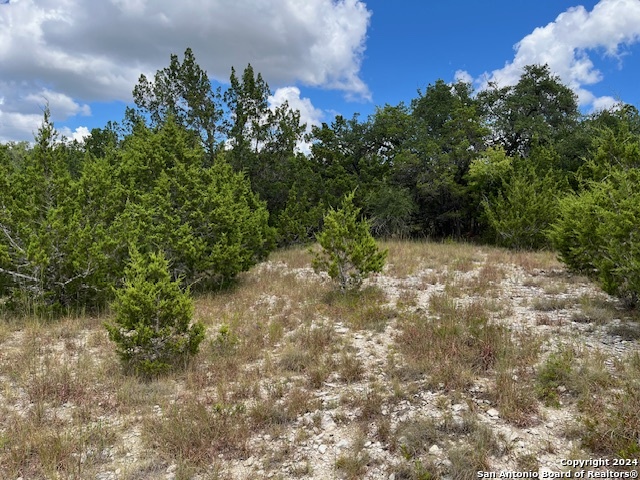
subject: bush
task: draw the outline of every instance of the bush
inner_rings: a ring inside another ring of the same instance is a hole
[[[562,261],[568,265],[570,269],[584,274],[599,282],[602,287],[607,293],[618,296],[630,305],[635,305],[640,297],[640,238],[637,227],[640,222],[640,173],[636,170],[611,170],[606,181],[590,183],[590,188],[579,195],[568,196],[559,203],[560,216],[550,231],[549,236]]]
[[[416,210],[416,206],[411,196],[411,192],[405,188],[382,184],[367,195],[366,202],[367,208],[371,214],[373,232],[380,237],[395,237],[406,238],[411,232],[411,218]]]
[[[201,289],[222,287],[232,282],[239,272],[245,271],[267,256],[274,245],[274,229],[268,225],[268,213],[263,202],[253,193],[249,182],[242,173],[234,172],[222,153],[209,166],[203,151],[186,131],[170,120],[153,131],[140,124],[122,140],[122,145],[97,159],[88,153],[77,170],[69,166],[81,153],[60,140],[46,112],[33,149],[13,152],[7,148],[0,149],[0,295],[6,298],[5,305],[20,313],[60,314],[72,310],[103,308],[112,298],[112,289],[123,276],[128,257],[128,245],[136,245],[142,253],[161,249],[171,265],[171,278]]]
[[[188,293],[181,290],[179,281],[171,281],[167,261],[162,253],[152,254],[147,259],[135,249],[130,249],[131,260],[126,269],[126,278],[124,286],[116,291],[116,298],[112,306],[115,312],[115,323],[106,325],[110,339],[117,344],[117,352],[125,369],[145,377],[151,377],[169,370],[197,353],[199,345],[204,337],[204,325],[197,323],[190,325],[193,312],[193,303]]]
[[[327,271],[330,277],[339,284],[341,290],[352,289],[358,289],[368,274],[372,272],[380,272],[384,265],[387,254],[386,250],[380,251],[370,231],[369,223],[365,220],[358,221],[360,210],[353,205],[354,192],[343,197],[341,209],[336,210],[332,209],[324,216],[324,230],[316,236],[322,250],[314,253],[312,264],[315,272]]]
[[[557,195],[560,190],[556,179],[550,173],[543,177],[539,176],[534,168],[527,166],[518,171],[503,185],[503,189],[494,197],[483,202],[484,211],[490,227],[496,232],[496,239],[498,244],[511,248],[522,249],[536,249],[548,246],[547,229],[557,217],[558,207]]]

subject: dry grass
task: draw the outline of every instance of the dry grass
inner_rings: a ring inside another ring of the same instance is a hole
[[[391,292],[374,278],[360,293],[340,293],[310,270],[310,254],[303,248],[275,252],[269,261],[240,276],[231,290],[196,298],[195,317],[209,328],[200,352],[186,369],[147,383],[123,374],[103,326],[107,316],[69,317],[52,322],[4,317],[0,324],[0,478],[95,478],[99,473],[116,471],[125,459],[130,462],[120,475],[124,479],[161,478],[172,465],[177,478],[235,478],[224,470],[254,454],[266,476],[278,474],[286,462],[293,478],[324,474],[299,447],[319,428],[329,411],[340,428],[357,431],[350,448],[329,459],[331,476],[362,479],[377,464],[365,444],[377,440],[398,460],[384,471],[399,478],[471,478],[476,470],[490,470],[492,461],[506,455],[490,429],[479,418],[489,407],[498,409],[501,421],[519,428],[539,423],[543,404],[577,409],[581,416],[573,435],[588,452],[604,456],[637,456],[640,367],[639,355],[612,364],[610,356],[578,348],[567,350],[549,347],[551,340],[530,330],[511,328],[516,314],[524,309],[506,290],[513,284],[533,290],[528,312],[542,324],[551,324],[555,316],[593,323],[630,341],[637,341],[637,319],[602,297],[572,295],[573,287],[584,280],[567,275],[552,253],[513,252],[467,244],[388,241],[389,261],[384,274],[412,286]],[[441,412],[435,417],[421,416],[399,421],[392,415],[409,407]],[[437,463],[427,449],[438,444],[449,463]],[[533,465],[535,459],[516,454],[518,465]],[[450,413],[452,403],[466,404],[465,413]],[[265,437],[289,439],[285,443],[261,442]],[[314,424],[304,429],[302,419],[312,416]],[[440,404],[426,393],[438,393]]]
[[[474,302],[465,306],[458,306],[454,298],[445,293],[432,295],[430,305],[431,316],[416,314],[405,315],[399,323],[400,333],[397,340],[399,349],[404,355],[407,369],[417,378],[423,375],[429,387],[448,390],[465,389],[472,385],[478,375],[487,374],[507,349],[511,348],[510,337],[506,329],[498,324],[489,322],[489,316],[482,302]]]

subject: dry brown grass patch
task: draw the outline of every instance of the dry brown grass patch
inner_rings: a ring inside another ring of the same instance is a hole
[[[248,418],[242,405],[208,404],[191,396],[183,402],[169,405],[162,415],[150,415],[144,418],[142,424],[142,437],[146,445],[168,462],[182,461],[198,466],[205,466],[216,460],[219,454],[228,455],[233,457],[244,456],[247,451],[247,443],[250,433]]]
[[[445,293],[432,295],[430,302],[430,310],[432,317],[416,314],[403,315],[399,322],[400,332],[397,339],[397,346],[411,370],[428,375],[428,385],[435,387],[441,386],[447,390],[464,389],[471,385],[477,375],[487,373],[510,345],[510,336],[505,327],[489,322],[486,310],[481,302],[474,302],[465,306],[457,306],[455,300]]]

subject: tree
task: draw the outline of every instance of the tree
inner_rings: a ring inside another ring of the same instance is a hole
[[[416,208],[412,198],[411,193],[408,189],[380,182],[377,188],[372,189],[370,193],[365,200],[370,219],[372,232],[378,237],[396,237],[405,238],[409,236],[412,232],[411,220]]]
[[[369,273],[382,271],[388,252],[379,250],[374,239],[371,234],[369,223],[365,220],[357,220],[360,210],[353,205],[354,191],[343,198],[341,206],[338,210],[331,209],[324,217],[324,228],[317,238],[322,250],[314,253],[312,264],[315,272],[327,271],[330,277],[337,282],[341,290],[358,289]]]
[[[256,74],[249,63],[239,79],[234,69],[232,69],[229,88],[225,93],[224,98],[228,108],[227,130],[228,134],[227,144],[229,148],[227,158],[233,167],[247,176],[255,193],[266,203],[270,216],[270,225],[280,228],[292,228],[298,221],[304,230],[309,226],[307,220],[290,216],[298,205],[289,205],[289,199],[294,201],[291,192],[295,185],[297,191],[307,199],[314,196],[303,190],[304,185],[309,183],[299,174],[309,171],[306,157],[297,151],[298,145],[302,140],[306,125],[300,123],[300,112],[290,108],[287,102],[274,108],[269,105],[270,90],[260,73]],[[301,230],[295,233],[288,231],[279,232],[279,244],[285,244],[291,240],[295,242]],[[287,219],[281,218],[285,209]]]
[[[182,292],[179,280],[171,281],[167,260],[162,253],[151,253],[147,259],[133,247],[130,253],[131,260],[126,269],[124,286],[116,290],[116,297],[112,307],[115,313],[114,323],[105,325],[108,331],[109,337],[117,346],[117,352],[126,370],[131,371],[144,377],[151,377],[178,366],[197,353],[199,345],[204,338],[205,327],[200,323],[191,324],[193,313],[193,304],[188,291]]]
[[[521,249],[536,249],[548,246],[547,231],[558,215],[558,196],[563,190],[563,185],[558,183],[551,173],[542,176],[530,165],[516,167],[513,175],[507,179],[496,196],[490,197],[483,201],[484,210],[488,223],[496,235],[496,243],[510,248]]]
[[[83,207],[78,201],[77,188],[78,181],[72,178],[67,160],[68,150],[58,140],[58,135],[50,118],[50,111],[46,107],[42,126],[38,131],[33,149],[16,163],[4,161],[0,167],[0,209],[0,272],[4,278],[5,287],[9,294],[10,304],[19,309],[32,310],[47,314],[84,304],[92,305],[100,294],[96,286],[97,279],[105,277],[105,273],[101,268],[104,257],[104,245],[99,226],[86,223],[82,215]]]
[[[591,140],[591,147],[588,151],[584,162],[577,171],[578,178],[584,183],[591,181],[602,181],[608,177],[612,168],[619,170],[631,170],[640,168],[640,116],[635,108],[630,106],[621,106],[617,110],[601,112],[598,116],[590,120],[588,129]]]
[[[501,88],[494,84],[477,95],[481,105],[481,111],[491,130],[491,145],[502,145],[508,156],[517,156],[526,157],[535,145],[553,145],[569,133],[576,124],[579,117],[577,98],[571,89],[561,83],[560,79],[551,73],[548,65],[530,65],[524,67],[524,71],[517,84]]]
[[[251,190],[250,185],[243,173],[234,171],[227,162],[223,153],[218,154],[212,166],[207,166],[201,147],[184,129],[170,118],[154,132],[142,124],[126,139],[120,152],[114,174],[120,186],[119,193],[120,215],[113,221],[114,236],[121,238],[120,247],[135,244],[142,251],[162,250],[171,264],[172,278],[181,277],[186,284],[216,287],[228,284],[240,272],[246,270],[265,257],[273,247],[274,231],[268,224],[269,215],[264,205]]]
[[[572,270],[584,274],[597,281],[607,293],[620,297],[630,305],[635,306],[640,299],[640,239],[638,228],[640,221],[640,175],[637,169],[619,169],[611,168],[605,180],[589,182],[587,189],[577,195],[570,195],[562,199],[559,205],[559,216],[550,231],[550,238],[561,259]]]
[[[220,145],[221,135],[224,131],[222,121],[221,94],[219,89],[213,90],[207,74],[197,63],[192,48],[186,48],[184,55],[184,60],[180,62],[177,55],[171,55],[170,66],[156,72],[153,81],[149,80],[144,74],[140,76],[139,80],[133,91],[134,101],[142,116],[149,115],[152,126],[158,126],[164,123],[169,117],[173,117],[176,122],[198,135],[209,158],[213,159]]]
[[[450,85],[439,79],[411,102],[411,112],[413,124],[412,132],[402,149],[394,158],[391,170],[391,182],[408,189],[411,193],[417,208],[413,219],[423,234],[441,236],[448,235],[459,236],[473,234],[475,226],[466,183],[466,175],[471,161],[479,155],[484,148],[483,139],[487,132],[482,123],[470,85],[460,82]]]

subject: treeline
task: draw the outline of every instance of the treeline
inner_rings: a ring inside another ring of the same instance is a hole
[[[450,237],[481,240],[514,248],[556,248],[570,267],[598,279],[606,290],[635,302],[640,291],[638,167],[640,163],[640,116],[635,106],[623,105],[588,116],[580,115],[575,94],[543,65],[527,66],[517,85],[474,92],[469,84],[435,81],[408,104],[380,106],[368,119],[339,117],[306,133],[298,112],[286,105],[269,109],[270,89],[261,75],[248,66],[239,77],[233,69],[228,90],[214,89],[189,48],[181,61],[177,56],[151,79],[141,76],[133,92],[136,107],[128,109],[123,120],[93,131],[83,143],[59,140],[47,112],[33,146],[24,143],[0,145],[0,294],[8,307],[51,310],[103,306],[113,295],[112,286],[120,284],[132,248],[142,253],[161,251],[170,265],[172,278],[196,289],[220,288],[261,259],[273,248],[314,240],[326,211],[354,191],[354,203],[369,220],[374,234],[381,237]],[[311,146],[308,154],[297,149],[303,141]]]

